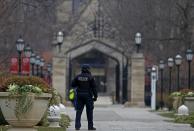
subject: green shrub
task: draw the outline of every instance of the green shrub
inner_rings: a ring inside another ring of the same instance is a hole
[[[177,123],[186,123],[184,124],[188,123],[186,124],[191,124],[192,127],[194,127],[194,113],[193,113],[188,116],[176,116],[175,120],[173,120]]]
[[[10,76],[12,77],[4,78],[0,78],[3,79],[2,82],[2,90],[5,91],[7,90],[9,85],[14,84],[18,85],[19,86],[30,85],[37,86],[44,92],[49,92],[50,87],[49,86],[45,81],[38,77],[30,76]]]
[[[62,127],[69,128],[67,127],[71,125],[70,124],[71,120],[69,116],[65,114],[61,114],[61,118],[59,122],[59,125]]]
[[[44,92],[45,93],[51,93],[50,90],[51,89],[47,83],[45,81],[38,77],[22,76],[11,76],[7,77],[0,77],[1,83],[1,91],[5,91],[9,92],[11,97],[15,95],[19,95],[19,97],[17,97],[17,102],[15,108],[15,115],[19,120],[21,115],[26,113],[32,108],[33,102],[33,97],[35,96],[31,95],[30,96],[27,94],[34,93],[37,95],[38,95]]]
[[[51,99],[50,100],[49,106],[54,105],[58,105],[59,103],[63,103],[63,101],[61,95],[56,91],[57,90],[52,88],[50,91],[52,95]]]

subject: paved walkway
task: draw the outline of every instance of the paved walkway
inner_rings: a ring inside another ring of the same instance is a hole
[[[147,108],[124,108],[123,106],[117,105],[112,105],[114,106],[102,107],[96,107],[94,111],[94,124],[97,129],[97,131],[194,131],[194,128],[191,128],[189,124],[177,124],[165,121],[170,119],[159,116],[156,112],[152,112],[148,111],[151,109]],[[70,118],[74,121],[71,123],[71,127],[68,128],[67,131],[74,131],[74,124],[75,112],[73,108],[67,108],[67,113],[72,117]],[[86,115],[84,109],[84,113],[82,115],[82,126],[80,130],[81,131],[87,131],[87,120]]]

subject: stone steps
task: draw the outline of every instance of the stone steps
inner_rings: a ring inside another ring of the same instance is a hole
[[[109,106],[113,104],[112,100],[110,96],[99,96],[97,100],[94,104],[96,105],[94,106]]]

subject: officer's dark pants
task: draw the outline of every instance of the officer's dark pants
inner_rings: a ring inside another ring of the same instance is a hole
[[[84,105],[86,105],[86,111],[88,122],[88,128],[92,128],[93,126],[93,113],[94,105],[92,97],[91,97],[87,95],[78,95],[77,100],[76,115],[75,128],[80,128],[81,126],[81,118],[82,112],[84,108]]]

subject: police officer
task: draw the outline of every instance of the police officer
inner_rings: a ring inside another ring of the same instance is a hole
[[[81,115],[84,108],[84,105],[86,105],[86,111],[88,122],[88,130],[95,130],[97,129],[93,127],[93,117],[94,101],[96,101],[98,96],[97,95],[96,85],[95,82],[94,78],[91,74],[89,65],[85,64],[81,66],[81,74],[77,75],[72,82],[72,86],[73,88],[77,88],[77,92],[76,113],[75,128],[76,130],[80,130],[81,124]]]

